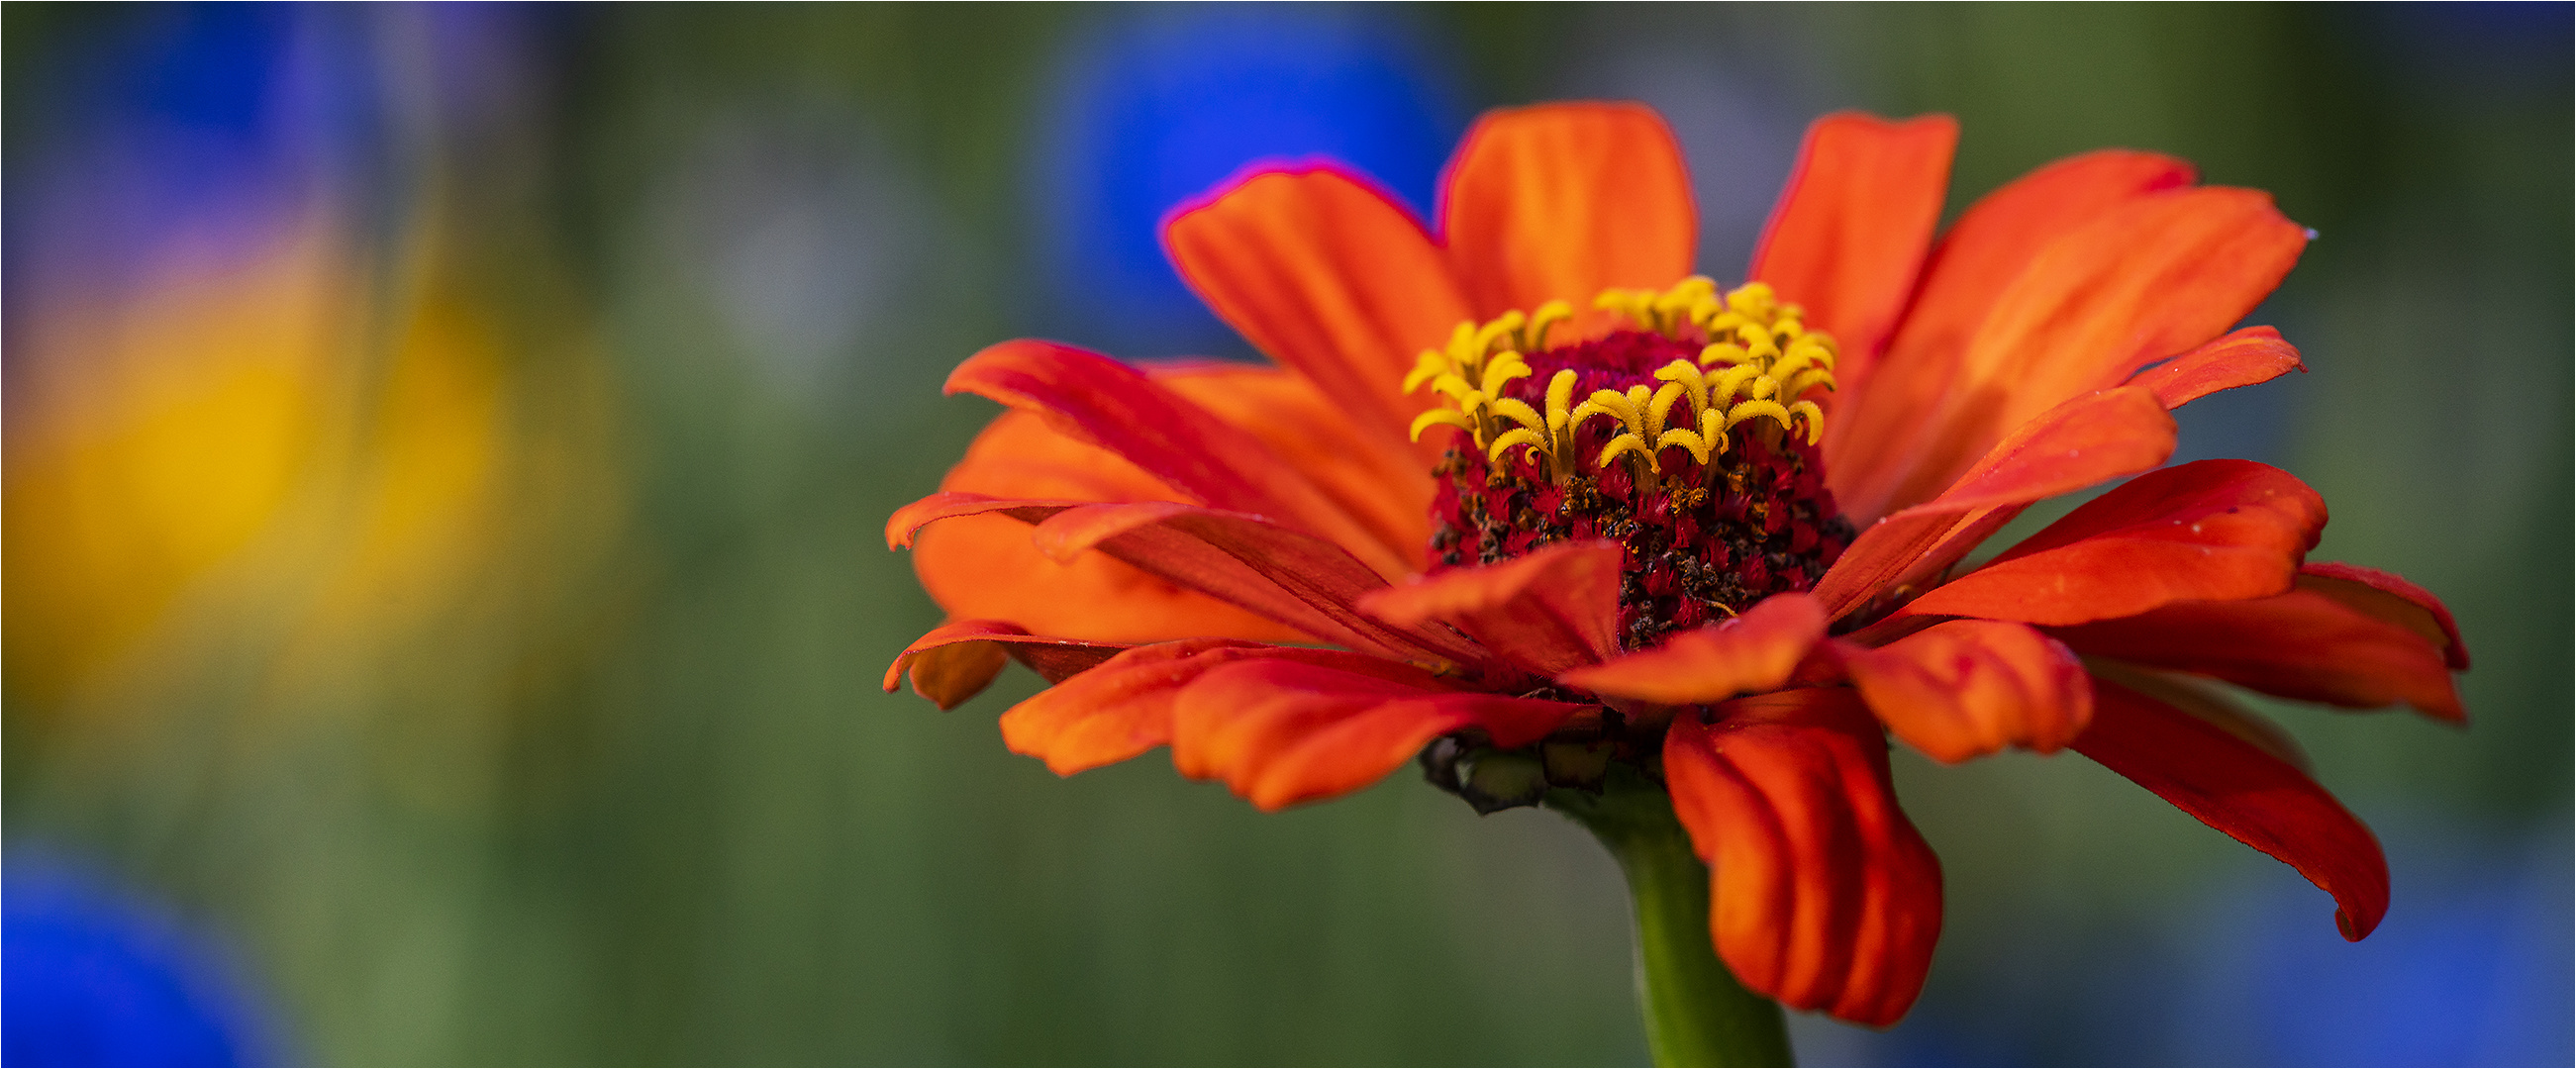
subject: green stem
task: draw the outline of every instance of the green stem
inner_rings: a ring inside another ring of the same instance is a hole
[[[1616,764],[1600,795],[1558,788],[1549,792],[1546,803],[1590,830],[1620,863],[1632,896],[1638,984],[1650,1052],[1658,1066],[1750,1066],[1795,1064],[1779,1005],[1744,988],[1715,954],[1710,933],[1709,874],[1694,852],[1663,786]]]

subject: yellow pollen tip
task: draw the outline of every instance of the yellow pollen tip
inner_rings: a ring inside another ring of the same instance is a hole
[[[1443,403],[1413,420],[1412,438],[1441,425],[1459,427],[1492,462],[1518,447],[1559,481],[1574,474],[1577,438],[1589,420],[1606,415],[1619,425],[1593,462],[1603,468],[1626,457],[1642,457],[1645,471],[1660,471],[1658,456],[1666,448],[1684,448],[1702,466],[1730,450],[1730,434],[1746,422],[1770,419],[1785,434],[1801,433],[1809,446],[1821,441],[1823,413],[1809,392],[1836,390],[1837,345],[1829,333],[1807,327],[1800,306],[1780,301],[1769,285],[1757,281],[1723,291],[1708,277],[1693,276],[1663,290],[1610,288],[1594,295],[1591,308],[1616,312],[1635,328],[1702,345],[1695,360],[1678,358],[1651,373],[1657,385],[1597,390],[1577,404],[1578,373],[1569,367],[1550,374],[1543,407],[1502,395],[1511,382],[1536,375],[1528,356],[1548,351],[1552,329],[1575,318],[1575,304],[1551,299],[1530,312],[1511,310],[1484,322],[1459,322],[1441,348],[1422,351],[1401,383],[1407,395],[1429,388]],[[1674,413],[1687,401],[1687,417]]]

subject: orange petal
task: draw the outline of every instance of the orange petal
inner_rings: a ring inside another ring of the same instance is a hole
[[[1847,669],[1868,706],[1897,736],[1935,760],[1953,764],[2015,745],[2049,754],[2065,746],[2083,731],[2092,715],[2092,690],[2082,663],[2065,646],[2022,624],[1952,619],[1878,649],[1839,643]]]
[[[2210,393],[2268,381],[2292,370],[2306,371],[2296,349],[2281,339],[2277,330],[2266,325],[2240,329],[2176,358],[2138,373],[2128,383],[2152,389],[2167,408],[2177,408]]]
[[[1364,431],[1400,442],[1418,406],[1399,390],[1419,351],[1443,344],[1452,328],[1472,315],[1441,251],[1404,208],[1361,177],[1329,166],[1258,171],[1230,184],[1203,202],[1181,207],[1164,224],[1164,245],[1181,275],[1212,309],[1263,352],[1312,379],[1325,395],[1341,400]],[[1437,447],[1421,454],[1436,459]]]
[[[1269,517],[1335,541],[1391,575],[1409,572],[1421,549],[1394,550],[1268,450],[1258,437],[1246,434],[1137,370],[1105,356],[1047,342],[1022,340],[990,346],[961,364],[947,379],[947,393],[973,392],[1019,409],[1039,413],[1054,430],[1114,453],[1200,505]]]
[[[1563,298],[1582,310],[1604,287],[1665,288],[1692,272],[1698,224],[1682,153],[1670,130],[1652,109],[1632,103],[1565,103],[1487,112],[1465,137],[1447,170],[1440,216],[1449,263],[1478,319]]]
[[[2336,899],[2338,928],[2347,940],[2358,941],[2376,927],[2386,910],[2389,895],[2387,865],[2375,837],[2322,787],[2288,763],[2214,725],[2113,682],[2096,679],[2096,713],[2091,728],[2074,742],[2073,748],[2163,798],[2210,826],[2290,865]]]
[[[2106,149],[2044,166],[1990,193],[1966,210],[1930,253],[1919,290],[1881,360],[1863,382],[1847,361],[1840,370],[1843,414],[1828,422],[1825,448],[1833,490],[1848,514],[1866,518],[1882,514],[1930,412],[1940,407],[1973,335],[1999,295],[2050,242],[2119,204],[2146,193],[2190,184],[2195,174],[2189,163],[2154,154]]]
[[[1398,626],[1416,627],[1437,622],[1454,625],[1488,649],[1543,677],[1600,662],[1618,652],[1618,588],[1623,549],[1614,541],[1553,544],[1518,558],[1488,566],[1452,569],[1426,579],[1372,591],[1358,602],[1363,610]]]
[[[2133,198],[2048,246],[1998,299],[1972,339],[1939,410],[1915,416],[1929,424],[1914,453],[1915,463],[1885,501],[1894,509],[1933,497],[2010,429],[2069,398],[2122,382],[2143,365],[2200,346],[2240,320],[2278,284],[2305,246],[2305,230],[2278,213],[2267,194],[2252,190],[2200,186]]]
[[[2147,665],[2206,675],[2274,695],[2357,708],[2376,708],[2403,702],[2439,719],[2462,721],[2466,715],[2440,648],[2418,633],[2351,608],[2323,593],[2302,588],[2275,597],[2238,601],[2177,603],[2133,617],[2100,621],[2054,632],[2077,650]]]
[[[1015,657],[1052,682],[1061,682],[1124,650],[1127,646],[1030,635],[1025,629],[1006,621],[980,619],[949,622],[931,631],[906,648],[887,669],[882,688],[891,694],[908,668],[915,692],[935,702],[942,710],[953,708],[987,687],[1003,665],[1006,655]]]
[[[1820,688],[1759,695],[1723,705],[1715,726],[1678,716],[1666,737],[1664,764],[1677,815],[1711,872],[1711,928],[1717,952],[1745,987],[1796,1009],[1824,1011],[1846,1020],[1884,1028],[1903,1016],[1919,994],[1941,926],[1942,898],[1939,863],[1893,798],[1884,736],[1849,688]]]
[[[1153,379],[1266,445],[1274,456],[1294,469],[1328,499],[1332,508],[1350,517],[1357,529],[1387,548],[1385,556],[1405,562],[1407,573],[1420,570],[1430,537],[1429,513],[1435,487],[1427,466],[1405,443],[1368,434],[1355,427],[1345,406],[1321,393],[1306,377],[1285,369],[1208,361],[1190,365],[1150,368]]]
[[[1210,671],[1183,689],[1173,713],[1174,762],[1185,776],[1224,780],[1235,792],[1266,812],[1366,787],[1411,758],[1434,737],[1472,727],[1483,729],[1497,746],[1510,748],[1536,741],[1586,705],[1449,690],[1437,677],[1385,661],[1375,666],[1307,664],[1278,659],[1249,660]]]
[[[1219,638],[1196,638],[1132,648],[1021,703],[1003,714],[999,723],[1006,745],[1012,752],[1040,758],[1060,776],[1124,760],[1172,740],[1172,711],[1181,690],[1212,668],[1244,659],[1279,659],[1365,671],[1419,671],[1363,655],[1338,651],[1264,645]]]
[[[2292,475],[2266,465],[2243,460],[2207,460],[2148,473],[2086,504],[1978,570],[1926,594],[1904,608],[1907,613],[1973,616],[2041,624],[2069,625],[2136,614],[2177,601],[2245,599],[2279,594],[2292,586],[2303,554],[2314,545],[2327,517],[2321,497]]]
[[[1231,604],[1156,577],[1111,557],[1094,553],[1062,565],[1045,557],[1031,542],[1029,525],[1002,515],[978,515],[944,521],[922,532],[914,549],[914,569],[931,598],[954,616],[978,613],[1017,620],[1049,634],[1109,643],[1153,642],[1197,635],[1216,635],[1256,641],[1312,641],[1305,633]]]
[[[2470,668],[2469,654],[2451,613],[2439,599],[2420,586],[2391,573],[2338,562],[2318,562],[2303,565],[2297,586],[2327,595],[2356,610],[2411,630],[2441,648],[2448,667],[2456,671]]]
[[[934,496],[898,512],[889,525],[889,545],[914,544],[914,566],[926,590],[952,618],[1004,618],[1044,634],[1114,643],[1152,642],[1196,635],[1221,635],[1257,641],[1302,641],[1303,634],[1233,606],[1145,574],[1119,561],[1095,553],[1063,565],[1048,559],[1031,542],[1028,524],[1000,515],[971,515],[943,521],[913,537],[916,529],[955,500]],[[994,419],[943,483],[945,489],[988,498],[1073,502],[1169,499],[1179,496],[1145,472],[1105,451],[1054,433],[1036,414],[1013,411]]]
[[[1673,635],[1661,646],[1559,674],[1558,682],[1605,696],[1674,705],[1706,703],[1777,687],[1785,683],[1807,653],[1823,638],[1828,620],[1820,604],[1806,594],[1784,593],[1764,599],[1733,619]]]
[[[1959,560],[2031,502],[2153,468],[2169,457],[2175,445],[2176,425],[2149,389],[2124,387],[2070,401],[2017,429],[1936,500],[1891,515],[1866,528],[1811,592],[1835,619],[1870,607],[1884,596],[1898,596]]]
[[[1297,628],[1318,639],[1400,659],[1419,658],[1471,666],[1482,664],[1490,655],[1450,629],[1436,625],[1413,627],[1390,626],[1356,608],[1359,597],[1386,585],[1383,579],[1332,543],[1254,517],[1162,502],[1063,506],[1042,504],[1012,510],[1011,515],[1038,518],[1033,540],[1052,557],[1065,560],[1093,548],[1166,580],[1210,595]]]
[[[1821,117],[1809,128],[1798,159],[1753,256],[1748,277],[1770,284],[1784,301],[1803,305],[1807,325],[1829,331],[1841,345],[1843,366],[1863,379],[1911,296],[1945,200],[1949,170],[1958,135],[1956,120],[1943,114],[1893,122],[1853,111]]]

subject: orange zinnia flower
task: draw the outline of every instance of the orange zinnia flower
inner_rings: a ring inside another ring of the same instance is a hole
[[[1166,248],[1195,291],[1279,366],[1191,363],[1137,367],[1047,341],[1008,341],[967,359],[946,385],[1009,405],[934,494],[898,512],[888,530],[952,620],[906,649],[890,671],[944,707],[973,695],[1013,656],[1056,684],[1001,716],[1006,744],[1066,775],[1168,744],[1183,775],[1222,780],[1263,810],[1355,791],[1419,755],[1434,780],[1488,809],[1629,778],[1661,785],[1706,866],[1713,948],[1744,986],[1790,1006],[1885,1026],[1916,1000],[1941,923],[1939,864],[1891,795],[1888,734],[1945,763],[2015,747],[2079,751],[2302,873],[2334,897],[2347,939],[2368,934],[2387,906],[2386,864],[2372,835],[2307,775],[2281,734],[2205,685],[2210,681],[2354,708],[2404,703],[2443,720],[2465,716],[2451,677],[2468,659],[2447,610],[2424,590],[2381,571],[2304,560],[2327,516],[2319,495],[2285,471],[2234,459],[2162,467],[2175,446],[2174,406],[2302,367],[2271,328],[2227,332],[2286,275],[2310,236],[2259,191],[2197,185],[2190,165],[2148,152],[2100,151],[2046,166],[1981,199],[1936,239],[1956,123],[1837,114],[1815,123],[1740,289],[1691,277],[1697,224],[1679,148],[1657,115],[1633,104],[1570,104],[1489,113],[1455,153],[1431,230],[1364,178],[1328,164],[1256,169],[1169,216]],[[1980,542],[2037,500],[2135,476],[1977,568],[1958,567]]]

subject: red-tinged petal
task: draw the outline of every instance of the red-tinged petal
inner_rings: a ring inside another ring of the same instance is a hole
[[[1424,658],[1477,666],[1490,658],[1487,653],[1445,626],[1392,627],[1356,608],[1360,596],[1387,585],[1380,576],[1334,544],[1254,517],[1162,502],[1063,507],[1046,503],[1009,511],[1040,525],[1031,537],[1054,558],[1071,559],[1086,549],[1096,549],[1156,577],[1243,607],[1325,641],[1401,659]]]
[[[1811,592],[1835,618],[1869,607],[1883,595],[1906,590],[1956,562],[2029,503],[2156,467],[2170,456],[2175,444],[2176,425],[2151,392],[2142,388],[2120,388],[2072,400],[2018,428],[1938,498],[1879,520],[1862,532]]]
[[[1726,704],[1713,727],[1679,716],[1666,736],[1664,766],[1677,814],[1711,873],[1711,929],[1717,952],[1745,987],[1799,1010],[1821,1010],[1846,1020],[1884,1028],[1904,1015],[1920,991],[1941,926],[1942,898],[1939,862],[1897,805],[1890,782],[1884,737],[1849,688],[1822,688],[1761,695]]]
[[[915,692],[948,710],[983,690],[1000,670],[1007,656],[1017,658],[1054,683],[1093,667],[1129,647],[1122,645],[1031,635],[1025,629],[1006,621],[978,619],[949,622],[927,633],[905,649],[887,669],[882,688],[891,694],[908,668]]]
[[[1340,667],[1350,671],[1419,672],[1408,667],[1348,652],[1264,645],[1217,638],[1200,638],[1136,647],[1023,702],[1003,714],[999,723],[1007,747],[1013,752],[1040,758],[1060,776],[1121,761],[1172,740],[1172,711],[1181,690],[1211,669],[1244,659],[1276,659]]]
[[[1864,382],[1847,361],[1840,370],[1842,413],[1828,422],[1825,448],[1833,489],[1849,515],[1869,517],[1888,511],[1886,503],[1927,420],[1953,385],[1970,339],[2002,292],[2049,243],[2125,201],[2155,191],[2189,185],[2195,177],[2190,164],[2157,154],[2105,149],[2040,168],[1992,192],[1967,209],[1934,248],[1926,264],[1921,285],[1885,355]]]
[[[1116,643],[1152,642],[1199,635],[1219,635],[1257,641],[1305,641],[1307,636],[1240,608],[1157,579],[1109,557],[1093,554],[1063,565],[1045,558],[1031,541],[1027,523],[1001,515],[973,515],[967,500],[1011,499],[1062,502],[1178,500],[1181,496],[1148,474],[1107,451],[1056,433],[1036,414],[1012,410],[999,416],[978,436],[941,484],[944,491],[972,495],[965,500],[934,496],[898,512],[888,525],[889,545],[912,544],[921,524],[939,515],[969,512],[921,532],[912,560],[926,591],[954,618],[1005,618],[1045,634]]]
[[[2347,940],[2358,941],[2376,927],[2386,910],[2389,893],[2386,863],[2375,837],[2322,787],[2288,763],[2214,725],[2110,681],[2096,679],[2096,713],[2091,727],[2073,748],[2163,798],[2217,830],[2290,865],[2337,900],[2337,925]]]
[[[1305,633],[1226,602],[1163,580],[1106,555],[1090,554],[1062,565],[1047,558],[1031,543],[1029,524],[998,513],[949,519],[921,532],[914,550],[914,567],[927,593],[951,615],[979,614],[1007,618],[1052,635],[1121,644],[1162,641],[1196,635],[1217,635],[1255,641],[1312,641]]]
[[[1434,737],[1472,727],[1484,729],[1499,747],[1515,747],[1536,741],[1586,705],[1450,690],[1435,677],[1416,671],[1409,677],[1386,667],[1328,666],[1265,658],[1211,670],[1183,689],[1173,713],[1174,762],[1185,776],[1224,780],[1235,792],[1266,812],[1363,788],[1406,762]]]
[[[2177,603],[2133,617],[2105,620],[2054,632],[2080,652],[2205,675],[2278,696],[2357,708],[2378,708],[2402,702],[2438,719],[2459,721],[2466,715],[2439,647],[2417,633],[2350,608],[2322,592],[2300,589],[2274,597],[2241,601]]]
[[[1878,649],[1841,644],[1844,663],[1865,702],[1896,736],[1937,761],[1953,764],[2014,746],[2051,754],[2071,742],[2090,722],[2093,704],[2090,681],[2081,662],[2065,646],[2024,625],[1982,620],[1951,620]]]
[[[1273,453],[1254,435],[1246,434],[1134,368],[1099,354],[1046,342],[1022,340],[991,346],[962,363],[946,380],[947,393],[972,392],[1042,416],[1053,429],[1113,453],[1197,502],[1216,509],[1266,516],[1336,541],[1390,574],[1408,573],[1419,549],[1400,551],[1388,546]]]
[[[2120,383],[2145,364],[2200,346],[2243,318],[2287,273],[2305,244],[2305,230],[2278,213],[2267,194],[2252,190],[2200,186],[2133,198],[2048,246],[1997,300],[1972,340],[1940,409],[1918,417],[1930,424],[1912,453],[1916,461],[1886,500],[1895,509],[1933,497],[2010,429],[2071,397]]]
[[[2422,587],[2392,573],[2338,562],[2319,562],[2302,565],[2298,587],[2317,591],[2361,612],[2409,629],[2441,648],[2448,667],[2456,671],[2470,668],[2470,656],[2450,611],[2439,599]]]
[[[1419,571],[1429,538],[1429,512],[1435,486],[1419,456],[1399,440],[1372,435],[1355,425],[1346,407],[1326,396],[1306,377],[1285,369],[1210,362],[1150,369],[1152,378],[1260,441],[1387,550],[1386,556],[1405,561],[1408,571]]]
[[[1663,288],[1691,273],[1698,225],[1681,148],[1659,115],[1642,105],[1626,103],[1565,103],[1487,112],[1467,135],[1448,167],[1440,210],[1449,263],[1479,319],[1563,298],[1582,310],[1604,287]]]
[[[1329,166],[1257,172],[1230,184],[1208,199],[1178,209],[1164,224],[1164,245],[1181,275],[1217,314],[1273,359],[1308,376],[1328,396],[1350,407],[1354,423],[1375,434],[1400,441],[1419,406],[1399,390],[1419,351],[1442,344],[1453,327],[1473,314],[1441,251],[1404,208],[1363,178]]]
[[[1674,635],[1660,646],[1559,674],[1558,682],[1610,697],[1673,705],[1707,703],[1778,687],[1788,680],[1806,654],[1823,639],[1828,619],[1820,604],[1805,594],[1789,593],[1770,596],[1733,619]]]
[[[1909,613],[1982,617],[2039,624],[2070,625],[2137,614],[2179,601],[2269,597],[2291,588],[2304,553],[2314,546],[2327,517],[2323,501],[2312,489],[2284,471],[2247,460],[2207,460],[2148,473],[2089,502],[1976,571],[1933,590],[1904,608]]]
[[[2183,674],[2153,670],[2101,657],[2090,657],[2085,664],[2095,678],[2107,680],[2196,717],[2313,777],[2312,760],[2285,729],[2248,709],[2227,694],[2218,683]]]
[[[2267,381],[2293,370],[2306,371],[2296,349],[2283,340],[2276,329],[2266,326],[2242,328],[2176,358],[2138,373],[2129,382],[2152,389],[2170,410],[2209,394]]]
[[[940,521],[1002,512],[1028,523],[1035,523],[1066,509],[1096,504],[1090,501],[999,497],[980,493],[941,491],[902,506],[889,517],[886,534],[890,549],[912,548],[925,529]],[[1185,507],[1177,502],[1166,502],[1171,505]]]
[[[1794,169],[1753,256],[1748,277],[1770,284],[1783,300],[1804,305],[1806,323],[1830,332],[1841,345],[1843,365],[1864,378],[1911,296],[1945,200],[1949,170],[1958,135],[1956,120],[1942,114],[1895,122],[1849,111],[1823,117],[1810,126]]]
[[[1454,625],[1488,649],[1539,675],[1551,676],[1617,655],[1618,587],[1623,551],[1616,542],[1554,544],[1518,558],[1488,566],[1454,569],[1411,583],[1378,589],[1360,598],[1360,608],[1398,627],[1418,627],[1436,622]]]

